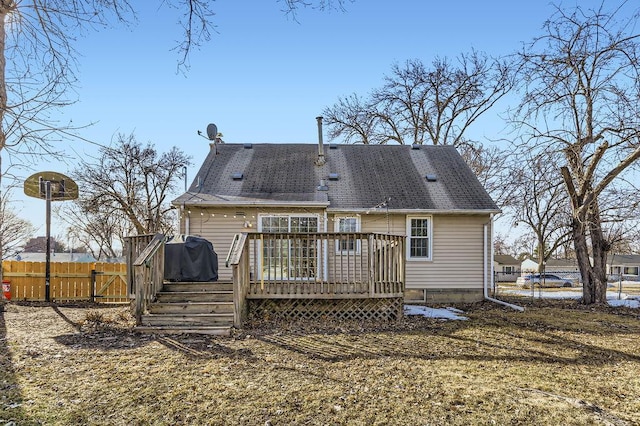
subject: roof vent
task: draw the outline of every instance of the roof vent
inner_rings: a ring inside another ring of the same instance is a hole
[[[338,148],[338,144],[336,143],[331,143],[329,148],[332,149],[336,149]]]
[[[335,181],[339,180],[339,174],[337,173],[329,173],[329,180],[331,181]]]
[[[412,149],[417,150],[419,150],[421,146],[422,145],[418,144],[414,143],[413,145],[412,143]]]
[[[435,174],[427,174],[426,176],[426,180],[429,182],[433,182],[437,181],[437,175]]]
[[[238,180],[242,180],[243,178],[243,173],[241,172],[235,172],[233,173],[232,174],[232,179],[237,181]]]
[[[244,149],[252,149],[252,143],[244,143]]]
[[[322,180],[321,178],[319,186],[317,188],[318,191],[328,191],[329,188],[328,187],[326,184],[326,182],[323,178]]]

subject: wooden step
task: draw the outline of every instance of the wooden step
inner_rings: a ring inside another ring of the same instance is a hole
[[[156,295],[156,299],[157,303],[171,303],[216,302],[233,302],[233,291],[209,291],[205,292],[199,291],[191,292],[185,291],[175,292],[177,291],[169,292],[163,290]]]
[[[163,291],[168,292],[197,292],[220,291],[233,291],[233,283],[229,282],[163,282]]]
[[[234,322],[233,284],[229,282],[164,282],[162,291],[156,295],[156,301],[148,306],[148,314],[142,315],[142,324],[135,329],[141,332],[149,332],[163,334],[190,333],[222,335],[229,335]]]
[[[164,326],[137,326],[135,330],[142,333],[171,334],[199,334],[223,336],[229,336],[231,333],[231,326],[196,326],[186,327]]]
[[[210,314],[191,314],[187,315],[177,314],[147,314],[142,316],[142,326],[163,326],[180,327],[203,326],[233,326],[234,316],[233,314]]]
[[[149,313],[154,314],[199,314],[214,313],[218,314],[222,313],[229,314],[233,314],[234,310],[234,306],[233,302],[208,302],[190,302],[154,303],[149,306]]]

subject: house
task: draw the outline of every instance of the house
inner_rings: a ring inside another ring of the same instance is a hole
[[[90,254],[86,253],[52,252],[50,255],[50,262],[69,262],[90,263],[98,261]],[[14,256],[11,260],[30,262],[46,262],[46,253],[40,252],[23,252]]]
[[[608,275],[614,275],[619,277],[621,273],[623,277],[628,280],[640,280],[640,255],[622,254],[609,254],[607,258],[606,269]]]
[[[548,259],[544,265],[545,267],[545,272],[567,275],[572,275],[577,274],[576,278],[579,274],[579,268],[576,260],[564,259]],[[525,274],[534,272],[538,272],[538,261],[530,259],[525,259],[520,266],[522,274]]]
[[[520,273],[521,262],[512,256],[510,255],[494,255],[494,269],[495,281],[500,282],[515,282],[515,281]]]
[[[211,144],[209,152],[188,191],[172,202],[180,211],[180,233],[201,236],[211,241],[220,259],[219,277],[223,281],[232,279],[232,268],[227,266],[237,247],[238,234],[245,234],[254,246],[250,256],[251,272],[246,275],[251,282],[247,297],[287,299],[319,297],[328,300],[348,294],[364,296],[375,293],[398,294],[407,300],[429,302],[479,301],[483,299],[483,288],[492,278],[492,219],[499,209],[453,146],[403,145],[323,145],[319,126],[319,144]],[[372,289],[361,292],[358,287],[369,275],[382,286],[398,284],[401,292]],[[330,290],[317,290],[324,285],[336,285]]]

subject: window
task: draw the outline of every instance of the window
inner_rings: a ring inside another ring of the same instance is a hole
[[[503,271],[506,274],[513,274],[514,272],[514,267],[512,266],[504,266]]]
[[[335,231],[341,233],[355,233],[360,231],[359,217],[336,217],[335,227]],[[337,253],[346,252],[359,252],[360,248],[360,245],[354,235],[346,235],[338,240],[336,249]]]
[[[266,236],[262,240],[261,278],[267,280],[305,280],[315,279],[318,271],[318,241],[316,236],[312,235],[308,236],[298,235],[294,238],[286,236]],[[315,215],[259,215],[259,231],[266,233],[287,233],[302,234],[319,232],[319,217]]]
[[[408,259],[414,259],[431,260],[431,217],[407,217],[407,234],[408,242],[407,246],[408,250]]]
[[[636,267],[624,267],[624,275],[632,275],[637,276],[639,271],[639,269],[636,265]]]

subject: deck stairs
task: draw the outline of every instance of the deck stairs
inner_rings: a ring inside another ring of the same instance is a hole
[[[142,315],[142,324],[136,327],[136,331],[166,334],[191,333],[217,335],[229,335],[234,322],[233,282],[165,282],[155,301],[150,304],[147,314]]]

